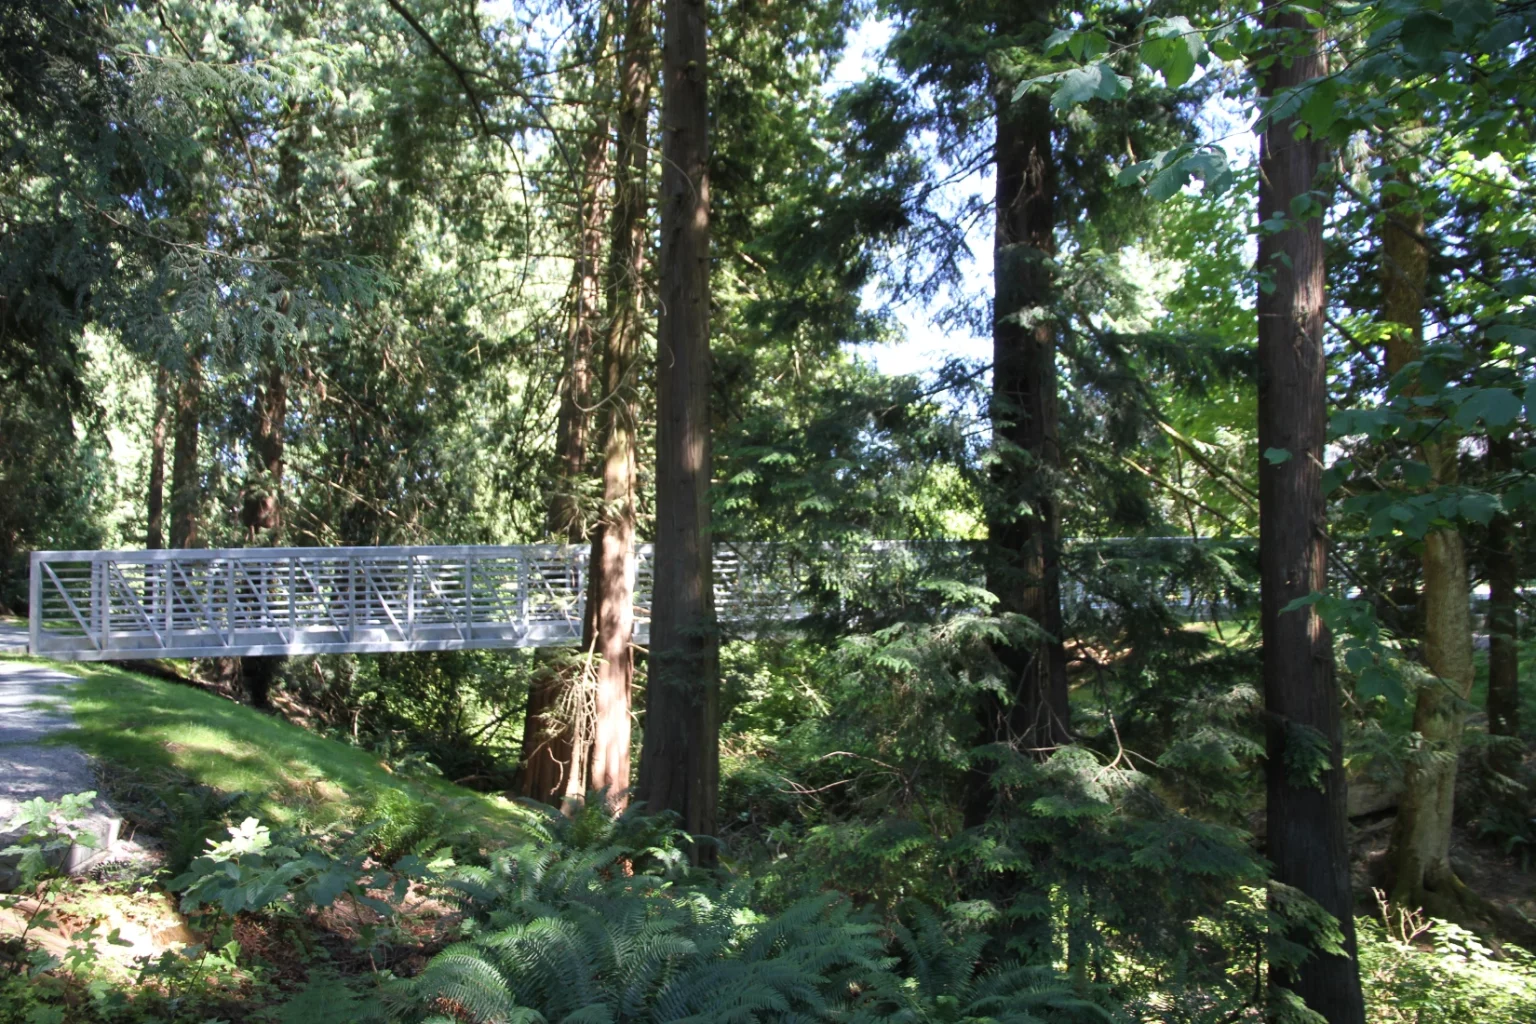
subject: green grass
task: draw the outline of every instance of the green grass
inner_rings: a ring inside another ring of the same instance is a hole
[[[480,833],[494,846],[497,834],[513,839],[529,813],[504,799],[479,794],[440,780],[399,777],[385,769],[371,753],[309,732],[283,720],[184,685],[140,676],[114,667],[90,665],[73,668],[83,681],[68,692],[77,727],[58,737],[107,763],[141,775],[183,778],[226,794],[245,793],[256,816],[276,824],[317,826],[366,819],[375,807],[402,803],[435,808],[448,823]]]

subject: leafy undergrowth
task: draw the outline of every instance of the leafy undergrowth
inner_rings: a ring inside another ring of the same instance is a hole
[[[1217,999],[1208,972],[1152,980],[1158,953],[1125,940],[1142,915],[1123,916],[1092,961],[997,943],[997,911],[980,901],[957,902],[926,883],[946,876],[943,851],[892,832],[879,880],[867,857],[881,830],[849,821],[835,860],[863,851],[851,870],[829,871],[812,837],[785,836],[773,871],[692,872],[671,819],[630,815],[612,821],[594,807],[570,819],[474,794],[438,780],[395,776],[366,753],[209,694],[111,669],[90,669],[70,695],[79,726],[70,739],[102,759],[108,794],[159,854],[158,862],[110,866],[86,881],[44,878],[0,912],[0,1022],[327,1024],[538,1021],[765,1020],[1187,1021],[1200,1024],[1261,1018],[1261,998]],[[1453,925],[1385,912],[1361,920],[1361,957],[1371,1022],[1529,1021],[1536,1006],[1536,964],[1516,949],[1500,955]],[[1195,926],[1202,956],[1262,940],[1263,889],[1249,887],[1242,910],[1259,930],[1241,935],[1212,920]],[[1095,857],[1106,855],[1095,817],[1067,817],[1059,848],[1080,831]],[[1069,938],[1081,931],[1082,904],[1069,901],[1047,916]],[[1232,961],[1231,992],[1262,991],[1262,978],[1242,973],[1250,958]],[[1085,750],[1054,765],[1104,774]],[[1036,830],[1050,826],[1058,800],[1033,803]],[[1006,899],[1025,877],[1017,867],[997,894]]]

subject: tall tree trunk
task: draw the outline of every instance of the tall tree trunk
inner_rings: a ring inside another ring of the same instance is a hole
[[[1490,734],[1512,738],[1519,736],[1519,587],[1521,572],[1519,539],[1522,529],[1509,516],[1500,514],[1490,523],[1488,570],[1490,592],[1488,618],[1489,646],[1489,676],[1487,706]],[[1508,473],[1513,465],[1512,441],[1507,434],[1489,440],[1489,465],[1494,474]]]
[[[1259,222],[1289,218],[1286,229],[1259,234],[1258,270],[1270,279],[1258,294],[1258,442],[1260,451],[1275,454],[1259,460],[1261,609],[1267,760],[1268,855],[1277,881],[1300,890],[1336,918],[1344,938],[1344,956],[1316,950],[1299,966],[1271,963],[1271,984],[1290,989],[1331,1024],[1363,1022],[1364,1014],[1358,971],[1349,864],[1340,711],[1330,634],[1311,604],[1285,611],[1292,602],[1325,589],[1326,518],[1321,478],[1326,430],[1326,390],[1323,339],[1325,303],[1325,256],[1320,215],[1325,197],[1298,218],[1295,211],[1316,188],[1316,178],[1327,157],[1326,146],[1312,138],[1297,139],[1292,120],[1267,123],[1261,142]],[[1265,97],[1325,74],[1320,35],[1299,13],[1272,12],[1265,19],[1291,57],[1263,72]]]
[[[561,398],[557,419],[556,457],[557,478],[551,491],[546,525],[550,535],[563,537],[571,544],[587,540],[578,491],[586,476],[591,397],[593,388],[592,361],[596,343],[601,300],[600,262],[605,213],[603,199],[604,185],[609,176],[607,118],[599,118],[582,148],[578,250],[573,269],[570,293],[570,322],[564,356]]]
[[[252,472],[247,480],[243,498],[242,523],[246,531],[246,544],[253,546],[274,546],[282,542],[283,526],[281,493],[285,468],[285,445],[284,428],[287,412],[287,375],[275,360],[266,369],[264,384],[258,390],[255,399],[255,421],[252,439]]]
[[[637,461],[637,410],[635,375],[641,344],[640,298],[645,264],[647,133],[651,80],[651,0],[627,0],[625,14],[624,47],[619,79],[619,114],[614,209],[607,276],[609,320],[603,363],[603,511],[594,534],[590,564],[588,604],[596,631],[595,721],[588,770],[588,788],[603,793],[608,809],[616,813],[627,805],[630,773],[633,650]]]
[[[606,213],[603,195],[609,175],[608,118],[599,116],[582,148],[578,189],[577,248],[570,289],[570,322],[563,359],[561,397],[557,418],[556,477],[550,490],[546,524],[548,532],[572,545],[588,540],[579,495],[580,486],[586,475],[592,382],[592,361],[598,335],[602,286],[599,272]],[[573,690],[583,671],[570,664],[566,651],[544,656],[530,690],[524,722],[523,763],[517,784],[523,796],[554,804],[582,799],[588,787],[586,752],[591,746],[592,723],[585,720],[586,696]],[[606,65],[611,16],[605,11],[596,43],[598,77]],[[591,648],[592,616],[590,609],[584,620],[582,652]]]
[[[1403,792],[1387,858],[1394,902],[1405,908],[1425,908],[1436,914],[1466,920],[1466,889],[1454,875],[1449,858],[1457,762],[1465,719],[1464,703],[1474,682],[1470,584],[1463,539],[1456,528],[1434,530],[1423,538],[1422,593],[1425,665],[1440,682],[1419,687],[1415,695],[1414,728],[1424,744],[1405,764]],[[1428,251],[1423,238],[1425,224],[1408,176],[1400,174],[1398,183],[1408,186],[1409,196],[1394,191],[1384,199],[1382,250],[1383,317],[1393,328],[1386,339],[1387,371],[1394,376],[1422,356],[1422,314],[1428,270]],[[1419,448],[1435,486],[1454,486],[1458,479],[1456,439],[1445,437],[1427,439]]]
[[[994,82],[996,187],[994,261],[993,385],[990,415],[998,459],[992,474],[993,493],[988,516],[989,548],[988,588],[999,597],[998,612],[1021,614],[1039,626],[1048,638],[1000,647],[997,653],[1012,682],[1007,700],[988,694],[980,710],[984,740],[1003,742],[1041,758],[1071,738],[1060,591],[1059,512],[1053,488],[1059,461],[1055,326],[1051,319],[1057,174],[1052,146],[1053,117],[1046,96],[1031,93],[1014,104],[1011,84]],[[991,802],[990,774],[979,770],[972,773],[966,811],[969,825],[980,824]]]
[[[169,543],[171,548],[188,548],[196,545],[199,513],[202,501],[202,490],[198,453],[202,380],[202,360],[200,354],[190,360],[176,391],[172,475],[171,519]]]
[[[169,416],[170,384],[168,371],[162,366],[156,370],[154,419],[152,424],[149,475],[146,503],[147,520],[146,529],[146,549],[157,550],[164,548],[164,523],[163,519],[165,462],[165,446]]]
[[[274,356],[266,368],[265,381],[255,396],[255,421],[251,447],[252,471],[247,480],[242,510],[242,523],[246,531],[246,544],[253,546],[274,546],[281,543],[283,533],[282,488],[285,466],[285,424],[287,412],[287,375]],[[271,707],[271,688],[285,660],[282,656],[247,656],[239,659],[239,672],[251,707],[265,710]]]
[[[714,835],[718,790],[718,640],[714,608],[709,496],[711,466],[710,393],[709,184],[708,177],[707,6],[704,0],[664,0],[661,220],[657,365],[657,497],[654,583],[646,722],[637,796],[651,811],[675,810],[691,835]],[[694,859],[707,865],[716,862],[713,844],[694,844]]]

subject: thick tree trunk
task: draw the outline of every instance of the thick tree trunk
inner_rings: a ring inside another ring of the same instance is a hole
[[[151,444],[146,509],[147,514],[146,533],[146,549],[157,550],[164,548],[164,517],[165,447],[169,416],[170,388],[169,373],[161,366],[156,373],[154,417],[151,430]]]
[[[989,507],[989,589],[999,597],[998,611],[1026,616],[1048,635],[1043,640],[1005,646],[997,652],[1013,683],[1008,700],[988,696],[980,710],[984,738],[1042,757],[1071,738],[1060,591],[1059,514],[1053,483],[1060,459],[1055,358],[1055,326],[1051,319],[1057,174],[1052,146],[1053,118],[1045,95],[1029,95],[1014,104],[1007,84],[994,84],[996,119],[995,156],[997,176],[994,249],[993,386],[990,413],[997,458],[992,477],[994,492]],[[990,803],[992,785],[987,772],[973,771],[966,818],[978,825]]]
[[[1422,597],[1425,665],[1441,682],[1419,687],[1415,700],[1414,727],[1423,744],[1406,762],[1403,793],[1387,857],[1394,903],[1409,909],[1425,908],[1439,915],[1465,920],[1477,911],[1465,905],[1465,888],[1454,875],[1449,858],[1457,762],[1465,717],[1462,703],[1470,693],[1474,671],[1469,577],[1462,535],[1455,529],[1435,530],[1424,537]],[[1394,327],[1386,339],[1387,371],[1394,376],[1422,355],[1422,313],[1428,273],[1428,251],[1423,239],[1424,217],[1414,197],[1393,193],[1384,200],[1382,251],[1383,318]],[[1434,486],[1452,486],[1457,482],[1456,445],[1453,438],[1433,438],[1421,444],[1421,456],[1429,466]],[[1412,189],[1412,180],[1405,175],[1398,180]]]
[[[1470,690],[1473,673],[1467,569],[1460,534],[1447,530],[1428,533],[1424,541],[1425,662],[1440,681],[1418,687],[1412,726],[1422,738],[1422,747],[1409,756],[1405,769],[1403,790],[1387,859],[1392,877],[1392,901],[1399,906],[1465,921],[1481,908],[1468,902],[1467,892],[1453,872],[1449,858],[1457,762],[1466,714],[1462,703]]]
[[[1490,523],[1488,570],[1490,592],[1488,618],[1489,648],[1489,677],[1487,707],[1490,734],[1516,738],[1519,734],[1519,588],[1521,573],[1519,538],[1521,527],[1506,515],[1499,515]],[[1489,444],[1489,467],[1496,475],[1509,472],[1513,464],[1512,441],[1506,436],[1491,438]]]
[[[1325,146],[1313,139],[1296,139],[1292,121],[1269,123],[1261,141],[1259,221],[1291,218],[1285,230],[1259,235],[1258,270],[1269,279],[1258,295],[1259,450],[1276,455],[1260,459],[1261,614],[1267,758],[1268,855],[1277,881],[1302,891],[1337,919],[1344,938],[1344,956],[1316,951],[1297,967],[1272,962],[1271,984],[1290,989],[1331,1024],[1363,1022],[1364,1014],[1358,971],[1349,866],[1340,712],[1330,635],[1312,605],[1284,611],[1294,601],[1325,589],[1326,523],[1321,477],[1326,431],[1326,391],[1324,354],[1325,256],[1320,215],[1325,196],[1298,220],[1296,202],[1311,193],[1327,157]],[[1280,44],[1294,55],[1269,67],[1263,86],[1266,97],[1324,74],[1320,36],[1299,13],[1271,13],[1266,23],[1286,36]]]
[[[639,302],[645,263],[647,131],[651,80],[651,0],[627,0],[625,17],[624,50],[619,82],[620,104],[612,237],[607,274],[610,317],[603,364],[603,511],[593,538],[588,601],[596,631],[595,719],[588,768],[588,788],[603,793],[608,809],[616,813],[627,805],[630,773],[633,648],[637,465],[637,407],[635,377],[642,336]]]
[[[169,544],[172,549],[196,546],[199,512],[203,500],[198,453],[202,380],[202,365],[201,356],[190,359],[183,378],[178,384],[175,397],[172,476],[171,518]]]
[[[599,272],[606,213],[603,195],[609,175],[608,118],[599,115],[583,145],[577,192],[577,250],[570,287],[570,321],[562,363],[562,381],[556,431],[556,476],[549,493],[546,526],[549,533],[572,545],[589,539],[579,493],[586,474],[592,391],[592,363],[598,335],[602,290]],[[590,702],[575,688],[586,680],[583,669],[570,663],[568,652],[540,653],[540,667],[530,690],[524,721],[522,765],[517,788],[526,797],[557,805],[582,800],[588,788],[587,754],[591,746]],[[599,79],[606,64],[612,16],[605,11],[594,49]],[[590,608],[584,619],[582,653],[592,648],[593,626]]]
[[[651,811],[675,810],[688,831],[695,836],[714,834],[718,785],[718,640],[713,599],[709,494],[711,466],[710,390],[709,187],[707,168],[707,6],[704,0],[666,0],[664,8],[660,289],[657,360],[657,514],[649,684],[638,797]],[[694,856],[700,863],[713,864],[716,852],[712,844],[695,844]]]
[[[274,546],[281,543],[283,534],[282,487],[285,468],[285,428],[288,384],[286,374],[274,357],[266,369],[264,382],[255,395],[255,420],[251,443],[251,472],[247,479],[242,510],[242,520],[248,546]],[[285,660],[282,656],[249,656],[239,659],[239,673],[251,706],[265,710],[271,707],[271,689]]]

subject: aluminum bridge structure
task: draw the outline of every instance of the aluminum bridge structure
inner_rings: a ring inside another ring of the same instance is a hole
[[[200,549],[140,551],[42,551],[31,554],[28,646],[32,654],[63,660],[105,660],[563,646],[581,642],[589,548],[583,545]],[[722,624],[801,616],[790,589],[774,584],[784,574],[767,571],[765,546],[717,546],[714,559],[716,613]],[[645,643],[649,633],[652,545],[637,548],[636,639]]]
[[[562,646],[581,643],[589,547],[561,545],[316,548],[261,548],[134,551],[39,551],[31,554],[28,649],[37,656],[82,661]],[[713,555],[716,618],[729,632],[746,636],[802,619],[812,611],[805,572],[774,544],[717,544]],[[923,599],[924,579],[930,576],[983,582],[974,546],[961,541],[868,543],[823,550],[820,584]],[[649,544],[637,547],[635,589],[636,642],[649,641],[653,549]],[[1189,538],[1149,538],[1136,541],[1116,539],[1066,544],[1102,561],[1125,543],[1169,544],[1188,551]],[[1063,580],[1064,611],[1104,603],[1069,577]],[[1193,603],[1186,584],[1168,579],[1137,582],[1174,602]]]

